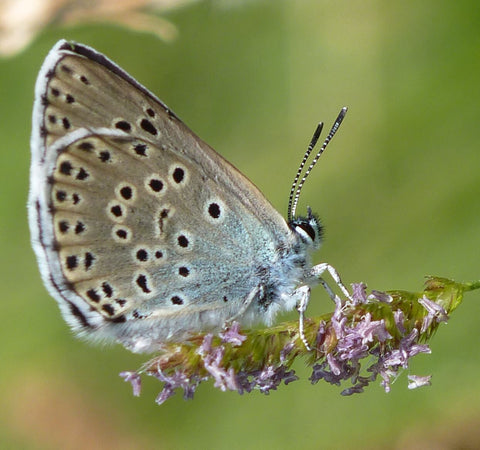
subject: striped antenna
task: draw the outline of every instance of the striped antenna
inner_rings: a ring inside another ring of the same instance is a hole
[[[316,144],[318,140],[323,127],[323,123],[319,124],[316,129],[306,152],[299,167],[291,188],[288,205],[287,219],[289,223],[294,219],[299,197],[305,181],[316,164],[329,143],[336,133],[342,122],[347,112],[347,107],[343,107],[334,123],[323,144],[300,180],[300,177],[307,160]]]
[[[301,175],[303,169],[305,165],[310,154],[317,143],[323,128],[323,122],[320,122],[317,127],[311,140],[306,152],[305,153],[301,163],[298,169],[294,180],[292,184],[290,193],[289,197],[287,217],[289,223],[292,219],[292,205],[297,183]]]

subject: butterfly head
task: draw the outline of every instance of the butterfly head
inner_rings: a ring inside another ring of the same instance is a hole
[[[308,208],[308,213],[306,217],[296,217],[289,222],[289,225],[292,230],[300,239],[304,244],[315,249],[318,249],[322,241],[323,233],[323,227],[317,216],[313,214],[310,208]]]

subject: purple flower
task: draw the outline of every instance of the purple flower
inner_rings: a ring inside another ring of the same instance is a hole
[[[399,309],[394,311],[394,316],[395,324],[401,335],[405,335],[406,331],[406,330],[404,326],[405,320],[405,316],[402,310]]]
[[[332,373],[336,376],[340,375],[342,373],[342,369],[341,362],[336,359],[331,352],[326,357],[329,366]]]
[[[198,353],[202,356],[207,354],[211,352],[212,347],[213,337],[214,337],[212,333],[208,333],[210,334],[205,335],[202,341],[202,343],[198,350]]]
[[[398,370],[386,369],[382,369],[378,372],[382,378],[381,386],[383,387],[386,393],[389,393],[391,389],[391,380],[395,378],[398,374]]]
[[[267,366],[260,372],[255,374],[253,380],[255,383],[255,387],[259,388],[261,393],[268,394],[270,390],[276,390],[283,380],[287,384],[298,379],[294,371],[287,371],[284,365],[282,365],[278,367],[271,366]]]
[[[250,392],[256,388],[260,390],[261,393],[268,395],[270,390],[276,390],[283,380],[286,385],[294,381],[298,380],[298,378],[293,370],[287,370],[287,366],[281,365],[276,367],[272,365],[264,366],[262,370],[250,371],[251,372],[244,371],[240,371],[237,376],[237,380],[240,388],[236,390],[241,394],[244,392]]]
[[[317,333],[316,338],[316,348],[320,350],[322,343],[323,345],[326,335],[326,322],[322,319],[319,324]]]
[[[347,396],[355,394],[364,392],[364,387],[368,386],[372,380],[373,381],[376,377],[375,376],[365,377],[359,377],[361,376],[357,377],[356,383],[351,387],[343,390],[341,393],[342,396]]]
[[[418,338],[418,331],[415,327],[410,334],[401,339],[398,348],[395,348],[385,353],[381,359],[381,361],[384,367],[397,367],[408,368],[408,360],[420,353],[431,353],[431,350],[429,346],[425,344],[417,344],[416,342]]]
[[[332,316],[331,320],[331,324],[333,328],[338,339],[340,339],[344,334],[345,325],[347,321],[347,317],[343,314],[343,304],[340,298],[337,295],[335,298],[335,310]]]
[[[350,326],[345,326],[346,320],[346,316],[337,323],[339,325],[334,326],[338,341],[336,349],[341,360],[358,360],[366,356],[369,350],[369,344],[375,341],[384,342],[392,337],[386,329],[384,320],[374,321],[371,320],[371,314],[367,313],[356,325]]]
[[[370,295],[368,297],[369,300],[375,300],[384,303],[391,303],[393,300],[392,296],[384,292],[376,290],[372,290]]]
[[[141,389],[141,378],[139,373],[132,371],[124,371],[119,374],[126,382],[130,382],[132,386],[133,390],[133,395],[138,397],[139,395],[140,397]]]
[[[156,398],[155,402],[159,405],[163,404],[163,403],[175,394],[175,391],[173,386],[167,383],[166,383],[163,388],[162,390]]]
[[[355,305],[367,303],[366,284],[364,283],[353,283],[351,284],[352,290],[352,298],[354,301]]]
[[[447,322],[448,316],[444,308],[440,305],[428,299],[425,295],[417,301],[427,310],[427,314],[422,322],[421,333],[423,333],[432,325],[434,318],[437,323],[443,322]]]
[[[431,350],[429,346],[425,344],[417,344],[419,334],[417,329],[415,327],[410,334],[406,336],[400,341],[400,345],[399,347],[401,351],[405,352],[408,356],[410,358],[420,353],[431,353]]]
[[[341,382],[354,376],[357,372],[357,368],[350,362],[336,360],[332,357],[329,362],[323,362],[319,364],[315,364],[312,369],[312,374],[309,379],[313,385],[322,379],[326,381],[327,383],[340,386]],[[331,369],[333,365],[335,371]],[[330,366],[330,362],[332,362],[332,366]]]
[[[238,322],[233,322],[229,328],[223,332],[219,333],[219,335],[225,343],[229,343],[233,346],[240,346],[248,338],[239,332],[240,326]]]
[[[378,342],[384,342],[392,337],[386,329],[384,319],[373,321],[371,319],[371,314],[367,313],[362,321],[358,325],[354,331],[356,333],[362,338],[362,342],[363,344],[371,342],[378,339]]]
[[[342,396],[362,392],[364,388],[379,375],[382,379],[381,384],[386,392],[390,392],[391,380],[398,376],[400,369],[407,368],[409,359],[420,353],[430,353],[430,348],[425,344],[418,344],[419,331],[415,328],[405,337],[405,315],[402,310],[398,309],[393,312],[394,324],[402,337],[396,345],[391,333],[386,329],[385,319],[373,320],[371,312],[366,312],[357,320],[349,319],[351,311],[354,306],[344,304],[337,296],[335,309],[330,322],[336,338],[336,346],[326,353],[324,363],[314,365],[310,381],[315,383],[322,379],[332,384],[340,385],[343,380],[352,379],[352,387],[342,390]],[[367,372],[373,373],[368,377],[360,376],[361,360],[369,355],[376,357],[376,362],[368,367]],[[393,303],[393,297],[375,290],[367,299],[388,304]],[[445,311],[433,302],[422,299],[425,303],[430,316],[443,318],[442,311]],[[366,298],[365,287],[362,283],[353,286],[354,290],[354,299],[361,301]],[[324,342],[327,331],[326,326],[319,327],[317,334],[317,342]]]
[[[213,348],[209,354],[202,355],[205,369],[207,370],[214,380],[214,387],[220,388],[222,391],[231,390],[238,390],[239,386],[236,377],[235,372],[233,368],[226,369],[221,365],[225,350],[223,346],[218,346],[220,347]]]
[[[165,384],[163,389],[157,397],[156,402],[157,404],[161,404],[175,394],[175,389],[181,388],[184,392],[183,396],[185,400],[192,399],[196,389],[201,380],[196,377],[191,377],[181,371],[175,371],[173,375],[167,376],[159,368],[153,375]]]
[[[197,353],[203,358],[203,366],[214,380],[215,381],[214,386],[221,389],[222,391],[231,390],[238,390],[238,385],[234,371],[225,369],[222,365],[222,361],[225,351],[225,347],[222,345],[216,347],[212,347],[213,335],[208,333],[204,338],[202,343]]]
[[[426,376],[408,375],[408,379],[410,382],[408,385],[408,389],[415,389],[419,387],[428,386],[432,385],[431,384],[431,375]]]
[[[292,342],[288,342],[282,349],[280,352],[280,362],[283,363],[284,363],[286,359],[291,352],[295,347],[295,344]]]
[[[383,379],[381,384],[387,393],[390,392],[390,388],[391,380],[398,376],[400,369],[408,368],[408,363],[410,358],[420,353],[430,353],[431,351],[428,345],[416,343],[418,339],[419,333],[415,327],[408,335],[403,337],[400,342],[398,347],[384,352],[384,354],[380,356],[378,364],[373,369],[373,371],[379,374]]]

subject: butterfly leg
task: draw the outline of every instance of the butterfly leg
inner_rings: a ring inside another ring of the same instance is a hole
[[[309,302],[310,296],[311,291],[309,286],[301,286],[294,291],[293,296],[298,297],[296,308],[299,313],[299,334],[300,338],[308,351],[311,351],[311,348],[305,336],[304,329],[304,324],[305,314],[304,314]]]
[[[264,289],[263,285],[258,285],[253,289],[243,301],[243,303],[238,311],[231,317],[226,320],[225,319],[224,328],[230,327],[233,322],[244,314],[255,298],[263,295]]]
[[[348,300],[354,302],[349,292],[343,283],[336,269],[327,263],[322,263],[315,266],[311,269],[310,276],[323,286],[331,299],[335,302],[336,295],[325,280],[320,276],[327,271]],[[305,336],[304,328],[305,312],[309,302],[310,296],[310,287],[305,285],[298,288],[292,293],[292,297],[297,298],[296,308],[299,313],[299,335],[307,350],[310,352],[311,348]]]
[[[335,268],[327,263],[322,263],[315,266],[311,269],[310,276],[317,279],[319,283],[323,286],[332,300],[335,300],[335,294],[326,282],[321,276],[324,272],[328,272],[335,283],[340,289],[347,299],[353,302],[351,295],[343,283],[338,273]]]

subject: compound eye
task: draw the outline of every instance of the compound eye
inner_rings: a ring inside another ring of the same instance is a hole
[[[313,243],[315,241],[316,235],[315,229],[308,223],[304,222],[305,223],[300,223],[296,225],[296,228],[300,228],[302,230],[309,236]]]

